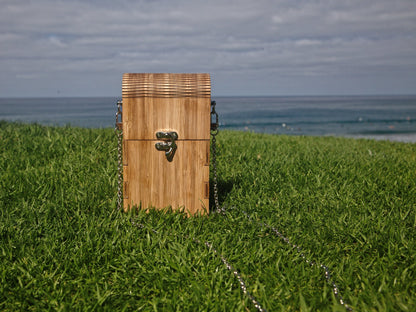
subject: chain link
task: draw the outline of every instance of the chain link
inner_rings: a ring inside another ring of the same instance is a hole
[[[213,179],[214,200],[215,206],[215,212],[225,215],[225,208],[219,205],[218,185],[217,166],[217,158],[216,160],[217,150],[216,137],[219,131],[218,130],[219,124],[218,119],[218,115],[215,108],[216,106],[216,102],[212,100],[211,105],[212,108],[211,113],[211,122],[213,117],[216,121],[211,123],[212,149],[212,157]],[[219,254],[212,244],[206,241],[204,245],[212,251],[215,255],[219,257],[229,271],[231,271],[238,281],[243,294],[247,296],[259,312],[266,312],[266,311],[252,294],[248,291],[247,286],[244,280],[241,275],[228,261],[223,255]],[[198,240],[194,239],[195,242],[202,243]]]
[[[245,282],[241,275],[231,264],[223,255],[219,254],[217,250],[213,246],[210,242],[207,241],[203,242],[195,238],[191,238],[195,243],[203,245],[211,251],[215,256],[219,257],[228,270],[232,272],[236,279],[238,280],[240,288],[242,289],[244,295],[246,295],[251,301],[256,309],[260,312],[267,312],[260,304],[256,299],[248,290]],[[157,230],[147,227],[142,223],[137,223],[134,221],[131,223],[140,229],[144,229],[147,228],[155,234],[160,234]],[[174,236],[175,238],[179,236],[174,233],[170,233],[170,237]],[[184,236],[185,238],[189,238],[188,236]]]
[[[219,257],[228,270],[232,272],[233,274],[237,279],[239,283],[240,287],[245,295],[250,299],[254,306],[260,312],[267,312],[260,304],[257,300],[247,289],[246,283],[245,282],[241,275],[228,261],[223,255],[219,254],[217,250],[214,248],[212,244],[206,241],[204,244],[208,248],[217,256]],[[199,243],[202,243],[198,240],[193,240]]]
[[[275,228],[265,223],[260,223],[257,225],[270,229],[274,234],[274,235],[278,237],[294,249],[295,249],[304,261],[312,267],[317,265],[324,270],[325,280],[331,285],[333,293],[338,300],[341,305],[348,311],[353,311],[352,307],[351,307],[346,303],[341,295],[338,287],[332,279],[332,275],[328,267],[324,264],[317,264],[316,262],[309,260],[298,245],[294,244],[286,237]],[[253,218],[245,212],[243,212],[247,217],[250,221]]]
[[[122,101],[117,101],[117,108],[116,117],[115,130],[117,137],[117,147],[118,175],[118,179],[117,184],[118,182],[117,191],[117,209],[120,210],[122,209],[123,199],[123,186],[122,188],[123,180],[123,175],[122,152],[122,142],[123,138],[122,119]]]
[[[213,178],[214,199],[215,205],[215,211],[225,216],[226,214],[226,210],[225,206],[221,207],[219,206],[218,191],[217,161],[216,157],[217,151],[216,137],[218,133],[218,115],[215,109],[216,105],[215,101],[211,102],[212,109],[211,114],[211,118],[215,117],[215,123],[211,123],[212,147],[212,156]],[[241,276],[228,262],[222,255],[219,256],[228,269],[233,272],[233,273],[238,280],[243,293],[247,295],[259,312],[265,311],[258,302],[247,290],[247,286]],[[340,303],[340,304],[344,306],[347,311],[354,311],[344,300],[341,295],[338,287],[332,279],[331,273],[328,267],[323,264],[319,264],[319,267],[323,269],[327,281],[332,287],[333,293]],[[277,236],[296,250],[305,261],[307,263],[311,266],[317,265],[314,261],[310,261],[301,250],[299,246],[291,243],[289,239],[282,234],[275,228],[265,223],[259,223],[260,226],[269,228]],[[215,248],[209,243],[205,241],[205,245],[212,249],[215,254],[218,254]],[[245,211],[243,213],[251,220],[251,218]]]
[[[216,101],[212,101],[211,104],[211,121],[212,121],[213,116],[215,118],[215,122],[213,123],[211,122],[211,126],[212,146],[212,156],[213,178],[213,187],[214,195],[215,211],[219,212],[221,209],[219,205],[218,186],[217,167],[217,163],[216,159],[217,151],[216,137],[218,134],[218,125],[219,127],[218,119],[218,115],[215,109],[216,105]]]

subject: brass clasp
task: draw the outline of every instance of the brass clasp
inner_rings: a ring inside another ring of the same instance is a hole
[[[164,140],[164,142],[159,142],[155,144],[155,146],[158,151],[165,151],[165,155],[168,161],[170,162],[172,161],[176,151],[177,147],[176,143],[174,141],[178,139],[178,135],[176,132],[172,131],[173,132],[157,132],[156,134],[156,138],[162,140]]]

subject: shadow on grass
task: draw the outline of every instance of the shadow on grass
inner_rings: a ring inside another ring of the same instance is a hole
[[[235,185],[239,183],[240,182],[232,179],[228,180],[226,180],[218,179],[218,183],[217,187],[218,191],[218,195],[219,207],[221,208],[227,196],[231,191]],[[210,195],[209,202],[210,208],[209,206],[210,213],[215,212],[216,212],[214,193],[214,182],[211,178],[210,181]]]

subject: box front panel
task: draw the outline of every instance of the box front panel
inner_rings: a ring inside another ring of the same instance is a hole
[[[174,209],[183,208],[192,215],[197,212],[208,213],[209,207],[209,141],[205,140],[193,141],[177,141],[177,150],[171,162],[167,161],[164,151],[156,150],[155,145],[156,141],[150,140],[131,140],[125,142],[124,147],[125,158],[124,165],[124,206],[125,210],[134,206],[163,208],[170,206]]]

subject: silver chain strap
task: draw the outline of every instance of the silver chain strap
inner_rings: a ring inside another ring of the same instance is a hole
[[[308,259],[299,246],[290,242],[290,240],[281,233],[275,228],[265,223],[259,223],[258,225],[261,227],[265,227],[271,230],[275,235],[281,239],[290,246],[297,251],[303,260],[312,267],[317,265],[324,270],[324,274],[327,281],[331,286],[333,292],[335,296],[338,300],[340,304],[344,306],[347,311],[353,311],[352,307],[351,307],[346,303],[341,295],[338,287],[332,279],[331,273],[329,269],[326,265],[322,264],[318,264],[315,262]],[[252,219],[250,215],[249,216],[246,212],[242,212],[251,220]]]
[[[218,133],[218,115],[215,109],[216,101],[211,101],[211,118],[215,117],[215,122],[211,122],[212,150],[213,183],[215,210],[215,212],[226,216],[226,210],[224,206],[220,207],[219,203],[218,188],[217,161],[216,157],[217,151],[216,137]],[[121,119],[122,115],[122,101],[117,101],[116,124],[115,130],[118,138],[117,146],[118,158],[118,181],[117,204],[117,209],[122,209],[122,187],[123,179],[122,156],[122,137],[123,135]],[[228,261],[223,255],[219,254],[212,244],[205,240],[204,245],[211,250],[214,254],[220,258],[228,270],[230,270],[239,282],[241,290],[250,300],[259,312],[264,312],[266,311],[255,298],[247,289],[247,285],[241,275]],[[353,311],[353,309],[345,302],[340,293],[338,287],[332,279],[331,273],[328,267],[323,264],[319,264],[319,267],[323,269],[327,281],[332,287],[333,292],[340,304],[344,306],[347,311]],[[313,261],[307,259],[299,246],[291,243],[289,239],[282,234],[275,228],[265,223],[259,223],[259,226],[269,228],[278,237],[297,251],[304,260],[311,266],[318,265]],[[143,224],[137,224],[133,222],[133,224],[141,228],[145,228]],[[251,220],[252,218],[246,212],[242,212]],[[194,238],[193,240],[198,243],[202,244],[202,242]],[[155,233],[159,233],[155,230],[151,229]]]
[[[215,205],[215,211],[223,215],[226,215],[226,210],[225,206],[221,207],[219,206],[218,191],[217,165],[216,156],[217,152],[216,143],[216,136],[218,133],[218,115],[215,109],[216,101],[211,102],[212,109],[211,114],[211,118],[215,117],[215,123],[211,123],[212,147],[212,156],[213,178],[214,199]],[[238,280],[243,293],[248,296],[257,310],[261,312],[266,310],[262,308],[258,301],[247,291],[247,287],[239,272],[234,269],[222,255],[219,255],[222,261],[230,271],[232,271],[234,275]],[[347,311],[354,311],[343,299],[336,284],[332,279],[331,273],[328,267],[323,264],[319,264],[319,267],[323,269],[327,281],[332,287],[333,292],[340,304],[344,306]],[[259,226],[266,227],[272,230],[273,233],[296,250],[305,261],[307,263],[311,266],[317,265],[314,261],[310,261],[301,250],[299,246],[291,243],[289,239],[282,234],[275,228],[265,223],[260,223]],[[206,246],[213,250],[214,254],[218,255],[217,251],[209,242],[205,242]],[[243,213],[251,220],[251,218],[245,211]]]
[[[260,304],[252,294],[248,290],[245,282],[241,275],[230,263],[223,255],[219,254],[217,250],[213,246],[209,241],[202,242],[198,239],[194,238],[192,239],[195,243],[202,244],[211,251],[212,251],[215,256],[219,257],[228,270],[232,272],[237,279],[242,290],[244,294],[248,297],[259,312],[267,312],[267,310],[263,309]],[[131,223],[141,229],[147,228],[143,223],[137,223],[134,221]],[[149,229],[154,233],[159,234],[158,231],[150,227]],[[172,237],[173,236],[178,237],[178,235],[174,233],[169,233],[172,234],[168,236]],[[186,235],[185,238],[189,238]]]
[[[219,124],[218,119],[218,115],[215,109],[216,105],[216,101],[212,101],[211,104],[211,126],[212,146],[211,144],[212,150],[212,156],[213,178],[213,187],[214,195],[215,211],[219,212],[221,209],[219,205],[218,189],[217,166],[216,158],[217,152],[216,136],[218,135],[218,130]],[[215,122],[212,122],[212,118],[214,118]]]
[[[260,304],[256,299],[247,289],[246,283],[245,282],[241,275],[228,261],[223,255],[219,254],[217,250],[214,248],[212,244],[206,241],[204,244],[209,249],[217,256],[219,257],[228,270],[232,272],[235,277],[237,279],[244,294],[245,295],[250,299],[254,306],[260,312],[267,312]],[[202,243],[198,240],[194,239],[195,242],[200,243]]]
[[[219,127],[218,114],[216,111],[216,102],[212,100],[211,105],[211,122],[212,150],[212,157],[213,179],[214,200],[215,206],[215,212],[225,215],[225,208],[219,205],[218,185],[217,166],[217,158],[216,160],[217,150],[216,137],[219,131],[218,128]],[[250,300],[254,306],[260,312],[267,312],[260,304],[254,296],[248,291],[247,286],[244,280],[241,275],[228,261],[223,255],[219,254],[212,244],[206,241],[204,245],[211,250],[215,255],[219,257],[229,271],[231,271],[239,283],[240,287],[243,292]],[[194,239],[195,242],[202,243],[198,240]],[[213,117],[215,122],[212,122]]]

